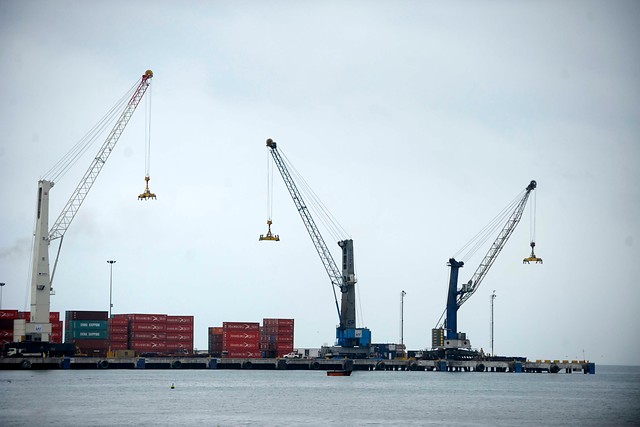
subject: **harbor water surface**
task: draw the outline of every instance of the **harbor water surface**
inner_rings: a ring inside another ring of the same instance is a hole
[[[176,370],[90,370],[0,371],[0,426],[280,426],[442,425],[457,426],[607,426],[640,425],[640,367],[599,366],[596,375],[573,374],[410,372],[355,372],[349,377],[329,377],[322,371]]]

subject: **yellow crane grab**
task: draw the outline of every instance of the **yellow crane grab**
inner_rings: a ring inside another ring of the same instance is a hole
[[[139,200],[156,199],[156,195],[155,194],[150,192],[148,182],[149,184],[150,177],[146,175],[145,179],[146,183],[146,187],[144,193],[140,194],[138,197]]]
[[[528,264],[531,262],[533,262],[541,264],[543,263],[543,259],[536,257],[536,256],[534,252],[535,242],[532,241],[530,244],[531,248],[531,253],[529,257],[523,259],[523,264]]]
[[[274,235],[271,230],[272,221],[269,219],[267,222],[268,228],[268,232],[264,235],[260,235],[259,240],[260,241],[266,240],[269,241],[279,241],[280,239],[278,235]]]

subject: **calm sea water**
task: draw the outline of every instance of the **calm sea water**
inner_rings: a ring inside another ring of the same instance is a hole
[[[0,371],[0,426],[320,426],[409,425],[490,426],[609,426],[640,425],[640,367],[597,366],[597,375],[571,374],[404,372],[354,372],[351,377],[328,377],[321,371],[169,370],[102,370]]]

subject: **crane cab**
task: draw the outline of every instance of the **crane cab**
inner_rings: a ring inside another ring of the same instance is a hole
[[[266,240],[267,241],[280,241],[279,236],[272,233],[271,228],[272,221],[268,219],[267,223],[268,227],[268,232],[264,235],[260,235],[259,240],[260,241]]]

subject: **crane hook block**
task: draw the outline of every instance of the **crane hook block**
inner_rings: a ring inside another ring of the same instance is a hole
[[[138,197],[139,200],[157,199],[155,194],[150,192],[148,182],[149,184],[150,177],[146,175],[145,179],[146,183],[146,187],[144,193],[140,194]]]
[[[266,240],[269,241],[278,241],[280,240],[278,235],[274,235],[271,231],[271,227],[272,221],[268,219],[267,223],[268,227],[268,232],[264,235],[260,235],[259,240],[260,241]]]
[[[530,245],[532,249],[529,257],[523,259],[523,264],[528,264],[531,262],[533,262],[541,264],[543,263],[543,259],[536,257],[536,256],[534,252],[535,242],[531,242]]]

